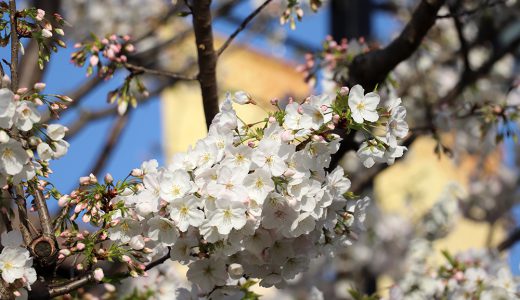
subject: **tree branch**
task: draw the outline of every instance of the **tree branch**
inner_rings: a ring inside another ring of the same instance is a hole
[[[219,112],[217,78],[216,79],[217,54],[214,49],[213,38],[211,9],[210,11],[211,0],[195,0],[191,6],[193,15],[192,20],[194,29],[198,59],[199,71],[198,79],[200,84],[206,124],[208,129],[215,115]]]
[[[453,104],[459,95],[463,92],[465,88],[475,83],[479,79],[489,73],[495,64],[497,62],[503,57],[507,54],[517,49],[520,45],[520,34],[507,45],[499,49],[495,49],[493,53],[490,57],[481,67],[474,71],[470,70],[464,71],[461,76],[458,82],[438,103],[440,107]]]
[[[17,30],[16,7],[16,0],[9,0],[9,11],[11,31],[10,37],[11,41],[11,60],[10,64],[11,78],[11,88],[14,93],[18,88],[18,47],[19,42]]]
[[[506,4],[507,0],[500,0],[494,1],[486,0],[485,2],[473,9],[466,10],[459,12],[451,12],[447,14],[437,16],[438,19],[449,18],[459,17],[472,15],[476,13],[481,10],[495,6],[503,4]]]
[[[251,14],[247,16],[239,26],[229,37],[226,41],[217,51],[217,56],[220,56],[232,42],[240,32],[244,30],[250,21],[251,22],[272,0],[265,0],[264,3],[254,10]]]
[[[49,288],[49,294],[51,298],[66,294],[77,289],[96,281],[93,275],[93,271],[92,271],[72,281],[60,286],[54,287]],[[168,248],[168,252],[163,256],[154,261],[150,262],[145,268],[145,272],[161,264],[170,259],[170,248]],[[126,277],[130,276],[129,272],[119,274],[115,277]]]
[[[106,141],[98,157],[94,166],[90,172],[91,173],[97,176],[102,171],[106,164],[112,153],[116,148],[117,144],[126,125],[129,119],[130,114],[133,112],[131,108],[127,113],[121,116],[118,116]]]
[[[510,248],[519,241],[520,241],[520,228],[516,228],[510,235],[497,246],[498,251],[502,252]]]
[[[388,74],[401,62],[409,58],[417,49],[428,32],[430,28],[434,25],[437,18],[437,13],[446,1],[444,0],[423,0],[414,11],[411,19],[399,36],[386,47],[382,49],[371,51],[367,53],[356,56],[349,68],[350,76],[350,85],[360,84],[367,90],[371,90],[379,83],[384,81]]]
[[[155,75],[167,77],[172,78],[178,80],[184,80],[188,81],[197,80],[197,77],[190,76],[179,74],[177,73],[164,70],[157,70],[144,67],[135,65],[130,63],[125,63],[124,66],[128,70],[137,72],[146,73],[151,75]]]

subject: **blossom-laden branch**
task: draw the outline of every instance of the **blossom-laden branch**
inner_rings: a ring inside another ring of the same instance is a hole
[[[199,69],[198,80],[200,84],[203,106],[206,123],[208,130],[213,119],[219,111],[218,98],[218,88],[217,84],[216,71],[218,56],[214,48],[214,43],[212,27],[211,0],[196,0],[189,6],[192,12],[192,21],[195,35],[195,39],[197,51]]]
[[[249,23],[273,0],[266,0],[257,8],[249,15],[246,17],[238,27],[229,37],[225,42],[217,51],[217,56],[220,56],[227,48],[233,41],[240,32],[244,30]]]

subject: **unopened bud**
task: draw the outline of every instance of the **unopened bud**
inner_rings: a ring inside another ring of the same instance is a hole
[[[131,173],[132,176],[137,177],[143,176],[143,171],[140,169],[136,168],[132,170]]]
[[[102,281],[104,277],[104,273],[102,269],[100,268],[96,268],[93,273],[94,277],[94,279],[98,281]]]
[[[339,92],[341,96],[345,96],[348,95],[349,92],[349,88],[347,87],[341,87],[340,91]]]

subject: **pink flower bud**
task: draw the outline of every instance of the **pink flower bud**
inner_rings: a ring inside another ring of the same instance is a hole
[[[90,65],[93,66],[97,66],[99,62],[99,57],[96,55],[92,55],[90,58]]]
[[[80,185],[89,185],[90,183],[90,177],[86,176],[81,177],[79,179]]]
[[[40,106],[44,105],[43,101],[39,98],[36,98],[33,100],[36,105]]]
[[[347,87],[341,87],[340,91],[340,95],[344,96],[348,95],[349,91],[349,88]]]
[[[62,207],[66,206],[69,202],[70,200],[70,196],[68,195],[64,195],[60,197],[58,201],[58,205],[61,207]]]
[[[138,177],[143,176],[143,171],[141,169],[135,168],[137,169],[133,169],[131,172],[131,175],[135,177]]]
[[[84,268],[82,264],[77,264],[76,267],[77,270],[83,270]]]
[[[91,173],[89,176],[91,184],[92,183],[97,183],[98,181],[96,176],[95,175]]]
[[[282,132],[281,137],[282,141],[286,142],[290,142],[290,141],[294,140],[295,137],[291,130],[284,130],[286,131]]]
[[[37,9],[37,13],[35,19],[38,21],[42,21],[45,15],[45,11],[41,9]]]
[[[82,218],[82,221],[85,223],[89,223],[91,219],[91,215],[89,214],[84,214]]]
[[[121,257],[122,261],[127,263],[131,261],[131,258],[129,257],[130,256],[124,255]]]
[[[336,124],[339,122],[340,118],[341,117],[337,114],[334,114],[332,118],[333,123]]]
[[[102,269],[100,268],[96,268],[93,273],[94,277],[94,279],[98,281],[102,281],[104,277],[104,273]]]
[[[77,249],[81,251],[81,250],[85,249],[85,244],[81,242],[79,242],[79,244],[78,242],[76,246],[77,248]]]
[[[251,149],[252,148],[255,146],[255,143],[252,141],[248,141],[248,145]]]
[[[276,122],[276,118],[272,116],[270,118],[269,116],[268,122],[271,123],[271,124]]]
[[[59,252],[61,255],[68,256],[72,253],[71,252],[69,249],[61,249]]]
[[[275,98],[276,99],[271,99],[270,102],[272,105],[277,105],[279,101],[279,100]]]
[[[22,88],[19,88],[16,93],[19,94],[25,94],[28,90],[28,88],[24,88],[26,87]]]
[[[34,84],[34,89],[38,91],[43,91],[41,90],[45,89],[46,85],[45,83],[39,82]]]
[[[133,44],[128,44],[125,46],[125,50],[128,52],[134,52],[135,50],[135,48]]]

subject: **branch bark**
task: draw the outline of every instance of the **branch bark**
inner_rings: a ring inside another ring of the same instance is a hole
[[[356,56],[349,68],[350,76],[350,85],[360,84],[367,90],[371,90],[379,83],[385,80],[387,76],[398,64],[407,59],[415,52],[428,32],[430,28],[434,25],[437,18],[437,13],[446,1],[444,0],[423,0],[414,11],[412,17],[399,36],[386,47],[382,49],[376,50]]]
[[[218,57],[214,47],[212,27],[211,4],[212,0],[195,0],[191,6],[193,16],[192,20],[194,29],[198,59],[199,71],[198,79],[200,84],[206,124],[208,129],[215,115],[219,112],[218,99],[218,90],[216,74],[217,61]]]
[[[510,248],[519,241],[520,241],[520,228],[517,228],[504,240],[497,246],[498,251],[502,252]]]
[[[17,30],[16,7],[16,0],[9,0],[9,12],[11,31],[10,37],[11,43],[11,60],[10,64],[11,78],[11,88],[14,93],[18,88],[18,50],[19,42]]]

